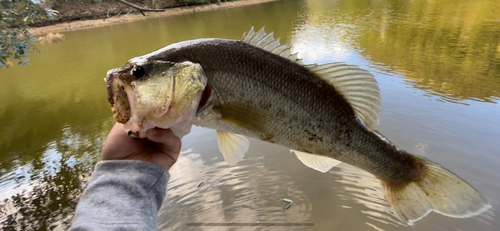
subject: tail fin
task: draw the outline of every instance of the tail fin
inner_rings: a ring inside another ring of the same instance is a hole
[[[451,217],[462,218],[471,217],[479,214],[491,208],[484,198],[479,192],[466,182],[451,172],[432,162],[422,158],[417,157],[420,163],[424,164],[422,175],[417,180],[401,185],[393,186],[385,182],[381,182],[384,188],[385,195],[389,203],[394,209],[399,217],[410,224],[421,219],[432,211]]]

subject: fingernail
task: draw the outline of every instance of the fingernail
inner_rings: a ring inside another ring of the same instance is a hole
[[[157,131],[153,129],[149,130],[147,133],[149,134],[147,135],[154,136],[157,134]]]

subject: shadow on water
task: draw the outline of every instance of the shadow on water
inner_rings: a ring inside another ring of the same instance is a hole
[[[0,70],[2,81],[0,88],[0,218],[5,230],[49,230],[59,225],[67,227],[78,199],[98,158],[104,138],[113,124],[102,80],[107,70],[121,66],[130,58],[147,53],[172,43],[190,39],[216,37],[239,39],[242,33],[253,26],[258,29],[264,26],[283,42],[289,42],[305,63],[342,61],[364,67],[375,73],[381,88],[383,104],[380,130],[400,147],[436,161],[463,177],[485,194],[495,209],[470,219],[452,219],[433,213],[411,228],[398,219],[384,198],[378,181],[368,173],[344,163],[324,175],[304,166],[284,147],[253,140],[244,161],[235,166],[226,165],[218,150],[215,132],[197,127],[183,139],[183,152],[177,164],[170,170],[169,197],[159,213],[159,230],[199,230],[200,227],[187,227],[186,223],[214,222],[263,223],[314,223],[314,227],[272,227],[278,230],[324,230],[399,230],[403,229],[422,230],[498,230],[500,217],[494,211],[500,207],[499,187],[500,176],[496,172],[499,161],[496,137],[500,137],[499,124],[497,119],[500,77],[500,6],[497,0],[466,1],[432,0],[403,2],[392,0],[289,0],[231,9],[154,19],[66,33],[66,41],[62,44],[39,47],[42,52],[31,56],[32,66]],[[201,227],[211,229],[265,230],[270,227]],[[289,210],[283,210],[283,198],[293,199],[294,204]]]

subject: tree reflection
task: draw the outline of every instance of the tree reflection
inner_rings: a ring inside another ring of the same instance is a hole
[[[15,164],[14,159],[21,164],[29,163],[33,159],[40,158],[40,156],[54,140],[65,140],[64,134],[64,129],[69,126],[79,134],[85,137],[90,137],[97,131],[104,130],[102,120],[108,118],[111,114],[109,105],[105,99],[98,101],[91,98],[82,100],[74,103],[75,99],[69,98],[69,102],[63,103],[55,100],[35,99],[29,99],[22,97],[16,89],[10,89],[8,93],[11,97],[0,103],[0,121],[3,125],[0,133],[0,168],[9,170],[13,168]]]
[[[88,134],[83,133],[70,127],[65,127],[62,131],[62,138],[47,145],[48,148],[40,158],[35,159],[30,163],[29,184],[16,186],[23,188],[22,192],[15,195],[1,202],[0,209],[0,220],[3,224],[3,230],[51,230],[60,225],[64,228],[68,227],[79,198],[83,191],[97,161],[104,140],[113,122],[108,120],[95,128],[94,133]]]
[[[500,8],[500,2],[493,0],[470,1],[440,0],[414,1],[407,5],[400,4],[395,1],[388,1],[381,11],[376,11],[380,20],[379,25],[365,31],[362,36],[356,39],[364,50],[364,54],[371,56],[374,61],[384,63],[393,67],[399,71],[403,71],[404,76],[415,81],[410,83],[423,90],[436,92],[443,96],[457,97],[461,99],[475,99],[492,102],[491,97],[500,97],[500,91],[497,90],[500,85],[500,23],[490,20],[499,20],[500,11],[492,10]]]
[[[455,100],[470,99],[491,102],[500,97],[500,26],[500,1],[494,0],[460,1],[454,0],[433,0],[411,1],[385,0],[380,1],[368,0],[336,1],[311,0],[307,2],[310,15],[314,15],[308,23],[314,25],[344,27],[350,28],[348,41],[366,57],[378,65],[382,65],[410,80],[406,82],[429,93]]]

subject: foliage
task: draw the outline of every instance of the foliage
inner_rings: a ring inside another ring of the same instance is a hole
[[[13,58],[19,60],[18,64],[24,65],[29,64],[28,53],[35,50],[31,43],[37,40],[28,31],[28,25],[40,19],[42,20],[46,18],[49,12],[36,0],[0,0],[0,67],[9,65],[8,59]]]

